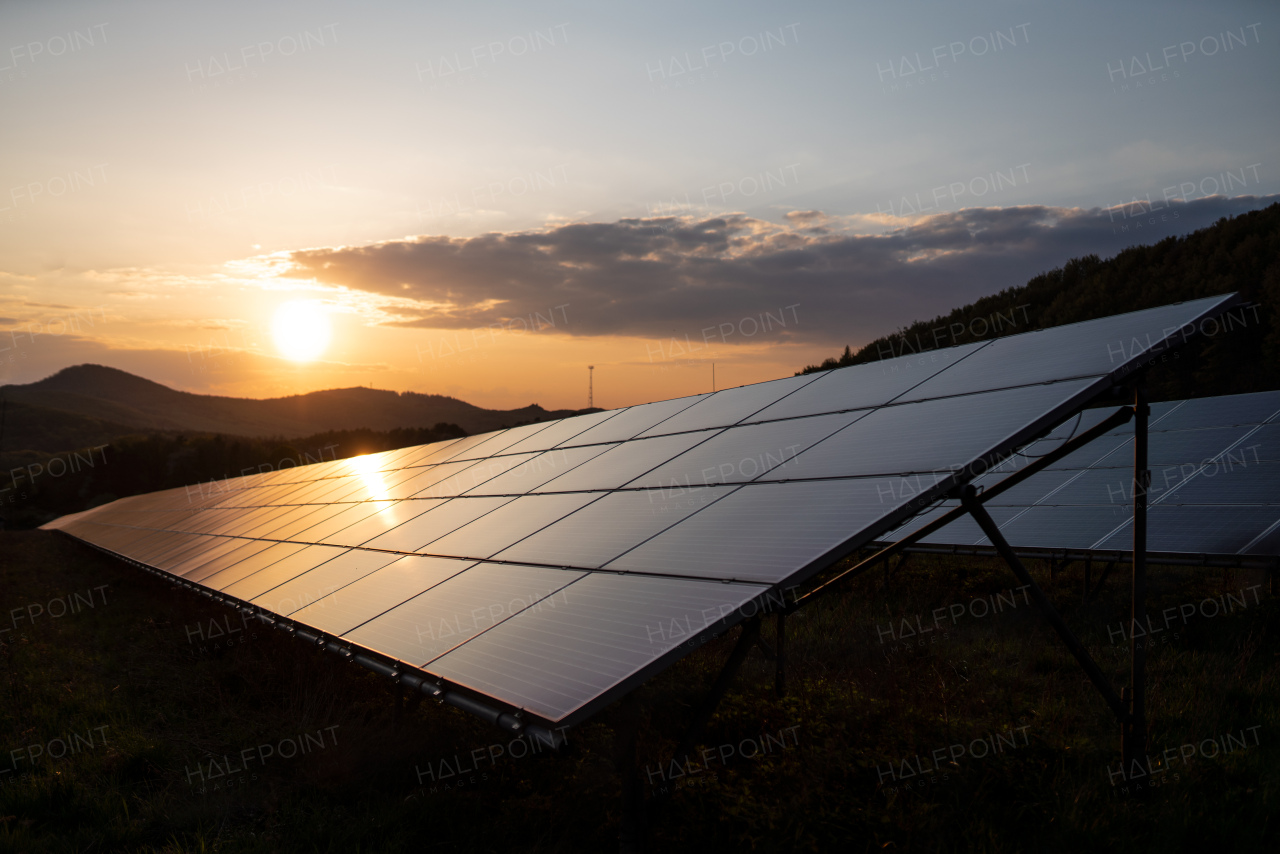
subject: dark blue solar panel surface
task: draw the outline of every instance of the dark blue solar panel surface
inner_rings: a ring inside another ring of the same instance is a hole
[[[1149,429],[1148,461],[1150,471],[1148,549],[1154,552],[1239,556],[1276,555],[1277,540],[1269,535],[1280,528],[1280,391],[1153,403]],[[1107,434],[988,502],[1005,539],[1014,547],[1031,549],[1126,550],[1132,549],[1133,442],[1131,424]],[[922,544],[990,546],[990,542],[970,519],[961,519],[922,539]],[[1028,448],[1028,453],[1046,453],[1071,434],[1074,419],[1054,430],[1051,437]],[[918,517],[886,538],[893,540],[927,523],[938,514]],[[1086,411],[1081,430],[1102,420],[1113,408]],[[975,485],[994,485],[1013,468],[977,478]]]
[[[1015,450],[1052,446],[1071,430],[1071,418],[1179,330],[1220,312],[1235,299],[1228,295],[857,366],[382,453],[125,498],[47,525],[186,581],[215,590],[551,723],[575,722],[636,679],[692,649],[685,640],[736,621],[743,604],[795,585],[928,508],[950,486],[993,464],[1016,465]],[[1250,487],[1178,470],[1181,481],[1152,516],[1155,529],[1186,533],[1177,497],[1224,508],[1218,538],[1237,537],[1258,518]],[[1180,466],[1198,454],[1197,435],[1243,451],[1258,443],[1257,460],[1278,460],[1253,407],[1239,407],[1236,418],[1201,429],[1166,411],[1170,434],[1152,443],[1163,464]],[[1052,484],[1076,508],[1102,507],[1114,523],[1098,537],[1119,537],[1124,510],[1096,499],[1101,485],[1064,465]],[[997,520],[1043,538],[1048,514],[993,506]],[[1115,436],[1093,456],[1125,455],[1125,437]],[[1255,548],[1265,548],[1274,538],[1259,529]]]

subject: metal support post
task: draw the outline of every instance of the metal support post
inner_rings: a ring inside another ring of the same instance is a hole
[[[1099,593],[1112,570],[1116,566],[1116,561],[1112,560],[1107,562],[1104,568],[1092,590],[1088,592],[1086,601],[1095,599]]]
[[[615,767],[619,773],[621,786],[621,812],[619,834],[619,851],[623,854],[644,854],[646,831],[644,811],[644,799],[641,787],[637,755],[640,711],[633,695],[628,695],[621,703],[614,725],[615,747]]]
[[[779,611],[776,615],[776,655],[775,690],[778,698],[784,697],[786,692],[785,647],[785,611]]]
[[[1130,630],[1131,678],[1127,720],[1122,727],[1121,748],[1123,765],[1128,770],[1134,761],[1140,761],[1146,752],[1145,683],[1145,647],[1138,639],[1136,629],[1147,625],[1145,601],[1146,585],[1147,514],[1148,506],[1147,500],[1150,484],[1150,471],[1148,467],[1148,423],[1150,410],[1145,383],[1140,380],[1135,389],[1134,417],[1133,523],[1132,593]]]
[[[693,750],[705,727],[751,649],[759,641],[760,619],[758,615],[742,624],[741,632],[734,648],[714,683],[693,714],[688,728],[672,755],[672,763],[679,765],[687,764],[687,757]],[[668,789],[666,798],[655,793],[649,804],[647,820],[652,821],[660,813],[670,794]]]
[[[744,623],[736,645],[717,678],[699,706],[695,711],[689,727],[673,755],[674,760],[678,762],[692,751],[705,726],[712,716],[721,699],[730,686],[734,677],[758,638],[760,627],[760,619],[757,615]]]

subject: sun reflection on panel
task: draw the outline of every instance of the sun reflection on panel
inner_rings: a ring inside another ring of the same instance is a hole
[[[382,454],[368,454],[349,458],[347,462],[352,471],[361,478],[368,493],[369,500],[386,500],[390,498],[381,468],[382,460]]]

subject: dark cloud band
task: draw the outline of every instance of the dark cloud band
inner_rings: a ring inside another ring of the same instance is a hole
[[[838,220],[815,211],[792,213],[782,225],[736,214],[711,218],[671,217],[563,225],[536,232],[492,233],[466,238],[431,236],[367,246],[294,252],[290,275],[416,301],[394,324],[412,327],[459,329],[497,326],[567,305],[566,321],[557,331],[577,336],[628,335],[651,337],[692,334],[746,315],[798,305],[801,322],[778,334],[814,341],[864,340],[914,319],[930,317],[1020,283],[1081,254],[1109,256],[1130,245],[1157,242],[1275,202],[1276,196],[1215,197],[1186,201],[1139,203],[1107,210],[1030,206],[970,209],[934,215],[912,225],[878,234],[852,234],[840,230]]]

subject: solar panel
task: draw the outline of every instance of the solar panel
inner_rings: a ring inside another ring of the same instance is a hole
[[[1280,390],[1152,404],[1148,456],[1152,479],[1149,493],[1148,550],[1157,553],[1219,556],[1276,555],[1277,540],[1267,534],[1280,528]],[[1131,549],[1133,440],[1131,426],[1106,434],[986,503],[1011,546],[1026,549],[1125,551]],[[927,545],[990,546],[990,542],[970,519],[963,518],[920,540]],[[1028,447],[1028,454],[1042,454],[1064,441],[1075,418],[1053,430],[1053,437]],[[922,526],[942,510],[929,517],[918,517],[886,539],[896,539]],[[1099,422],[1111,409],[1085,411],[1080,430]],[[993,472],[974,480],[977,485],[994,485],[1008,472]]]
[[[777,595],[936,505],[947,491],[1035,442],[1134,371],[1150,355],[1184,342],[1184,331],[1236,304],[1228,295],[884,361],[387,452],[127,498],[49,523],[54,528],[241,605],[296,631],[318,633],[340,648],[398,668],[546,725],[573,724],[745,616],[746,606]],[[1001,523],[1013,523],[1021,508],[995,505],[990,511]],[[1169,460],[1188,453],[1181,434],[1167,444]],[[1066,469],[1054,475],[1059,487],[1074,475]]]

